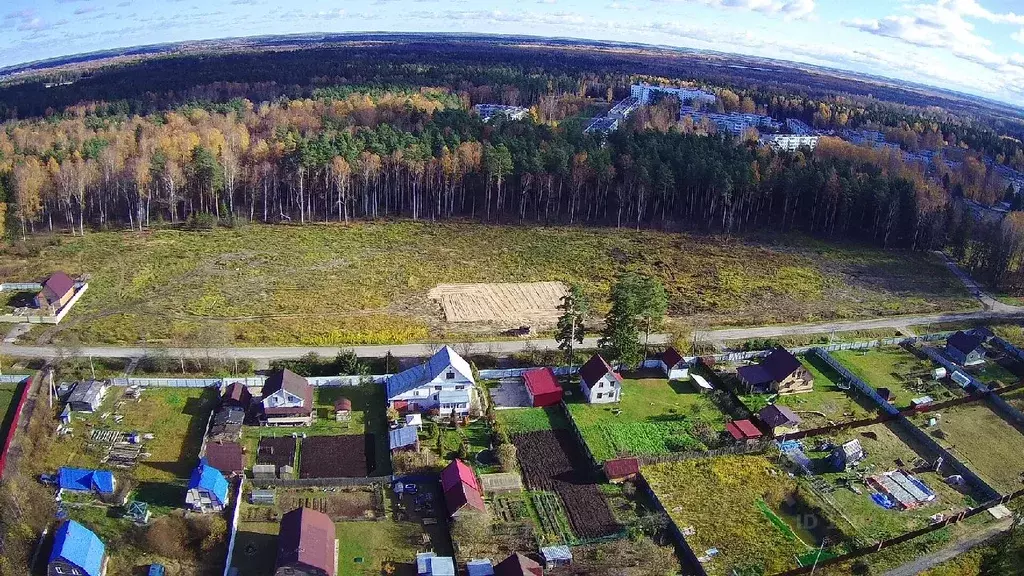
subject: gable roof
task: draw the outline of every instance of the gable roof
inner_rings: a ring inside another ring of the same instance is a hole
[[[232,473],[241,472],[244,468],[244,458],[242,446],[235,442],[227,442],[223,443],[211,442],[207,444],[205,456],[209,465],[216,469]]]
[[[668,347],[663,353],[661,357],[662,362],[670,369],[683,360],[682,355],[673,347]]]
[[[77,382],[66,400],[68,404],[72,404],[85,403],[91,405],[98,403],[106,388],[106,384],[103,381],[95,380]]]
[[[447,467],[442,470],[441,475],[442,490],[445,492],[461,483],[466,484],[476,490],[480,490],[476,477],[472,469],[460,460],[456,459],[451,462]]]
[[[220,503],[226,503],[228,492],[228,482],[222,473],[217,469],[209,465],[205,459],[201,459],[199,464],[193,471],[186,489],[190,490],[197,488],[204,489],[217,498]]]
[[[802,367],[800,361],[791,353],[783,347],[777,347],[760,363],[761,367],[765,370],[774,381],[781,381],[788,377]]]
[[[800,423],[801,419],[788,407],[779,405],[769,405],[762,409],[758,414],[759,418],[769,426],[773,428],[781,426],[795,425]]]
[[[59,527],[55,534],[54,545],[48,561],[62,560],[77,566],[89,576],[101,576],[105,546],[93,532],[73,520],[67,520]]]
[[[746,384],[753,386],[758,386],[770,383],[772,379],[771,375],[759,364],[737,367],[737,374]]]
[[[50,275],[43,283],[42,294],[51,302],[57,301],[74,288],[74,280],[69,277],[66,273],[59,271]]]
[[[425,362],[407,369],[390,377],[386,383],[387,398],[391,399],[404,393],[424,385],[438,377],[448,366],[452,366],[462,377],[472,382],[474,382],[471,366],[450,347],[446,345]]]
[[[231,402],[246,405],[251,402],[252,396],[247,387],[242,382],[233,382],[226,387],[221,398],[222,403]]]
[[[287,369],[272,372],[266,380],[262,388],[261,393],[264,398],[273,394],[282,389],[293,395],[297,396],[306,400],[308,395],[308,403],[312,405],[312,388],[305,378]]]
[[[114,490],[114,478],[111,471],[86,469],[66,467],[61,467],[58,472],[58,484],[61,489],[86,492],[95,491],[101,494],[112,494]]]
[[[582,381],[588,385],[595,383],[606,375],[611,374],[616,381],[621,383],[621,378],[605,360],[600,354],[595,354],[580,368],[579,373]]]
[[[555,393],[561,393],[562,390],[558,383],[552,368],[538,368],[527,371],[523,373],[523,379],[526,387],[530,392],[534,396],[542,394]]]
[[[543,576],[543,570],[540,564],[520,553],[516,552],[495,566],[495,576]]]
[[[984,338],[980,336],[966,333],[962,331],[958,331],[947,339],[947,346],[951,347],[966,355],[976,350],[984,342]]]
[[[606,461],[603,466],[605,474],[609,479],[615,479],[624,478],[639,473],[640,466],[637,458],[620,458]]]
[[[389,443],[392,450],[414,445],[418,439],[418,435],[416,427],[410,426],[404,426],[390,431],[389,432]]]
[[[460,482],[449,490],[444,491],[444,498],[449,514],[453,515],[466,506],[482,512],[486,512],[486,506],[479,491],[464,483]]]
[[[298,508],[283,515],[280,524],[276,567],[281,567],[299,564],[324,571],[329,576],[336,576],[335,558],[335,548],[336,532],[334,524],[326,514],[309,508]]]
[[[762,432],[749,420],[738,420],[726,424],[726,430],[737,440],[752,439],[757,438],[762,436]]]

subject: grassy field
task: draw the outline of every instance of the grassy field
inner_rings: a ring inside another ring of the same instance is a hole
[[[855,389],[848,391],[839,389],[836,384],[843,379],[832,368],[816,357],[808,355],[800,358],[801,362],[811,373],[814,379],[814,388],[812,392],[781,396],[776,399],[775,404],[787,406],[794,410],[802,419],[801,428],[808,429],[873,417],[880,415],[880,410],[872,404],[870,400],[858,394]],[[748,409],[756,413],[768,404],[769,395],[748,395],[740,398]]]
[[[795,536],[792,530],[776,525],[758,503],[777,511],[785,499],[796,490],[796,481],[778,469],[768,459],[757,456],[739,456],[660,464],[643,468],[643,473],[673,522],[680,530],[692,526],[695,533],[686,539],[697,555],[713,547],[718,548],[720,554],[703,567],[713,576],[732,574],[734,569],[741,573],[773,574],[796,566],[792,556],[808,552],[811,548]]]
[[[519,408],[496,410],[495,412],[497,419],[505,428],[510,435],[539,431],[568,428],[569,424],[561,408],[554,406],[541,408]]]
[[[493,335],[495,326],[444,325],[437,305],[425,297],[431,287],[444,282],[579,281],[598,301],[599,314],[609,285],[622,269],[652,271],[665,283],[670,299],[670,316],[686,316],[705,325],[763,324],[972,309],[977,307],[957,280],[933,256],[833,245],[798,237],[763,241],[627,230],[493,226],[459,222],[422,223],[402,222],[341,225],[255,225],[200,233],[160,229],[141,234],[117,232],[91,233],[82,238],[63,237],[29,257],[26,250],[4,252],[0,280],[34,278],[56,269],[91,274],[90,289],[59,329],[42,333],[43,340],[73,332],[86,343],[157,343],[213,346],[219,343],[336,345],[403,342],[450,336]]]
[[[594,457],[600,462],[621,455],[653,455],[689,449],[701,449],[706,446],[694,431],[694,425],[702,421],[712,433],[724,430],[725,418],[708,396],[698,393],[690,382],[669,382],[662,378],[624,379],[620,402],[613,404],[589,404],[578,402],[568,404],[570,412]]]
[[[930,360],[922,360],[903,348],[893,347],[859,351],[849,350],[832,352],[832,355],[856,375],[875,388],[888,387],[896,396],[895,405],[901,409],[909,407],[913,398],[929,394],[935,401],[943,401],[964,396],[963,391],[956,387],[933,381],[931,373],[935,366]],[[922,383],[919,387],[916,379],[921,379]]]
[[[968,488],[963,494],[942,481],[942,477],[932,472],[922,472],[915,475],[939,496],[934,501],[917,509],[904,511],[888,510],[876,504],[870,497],[872,490],[863,483],[865,476],[891,471],[899,468],[911,469],[918,460],[934,461],[935,456],[913,442],[904,440],[906,436],[896,423],[886,423],[844,431],[830,439],[839,444],[855,439],[860,442],[867,458],[853,472],[830,472],[825,461],[829,453],[813,451],[814,441],[805,441],[808,455],[818,467],[814,479],[823,480],[835,489],[827,495],[831,505],[823,506],[834,524],[866,544],[890,538],[929,525],[929,517],[937,513],[943,513],[948,517],[976,504]],[[851,480],[863,493],[858,495],[844,485]],[[803,482],[810,484],[808,477],[802,477]]]
[[[952,453],[994,488],[1004,494],[1024,488],[1024,434],[1001,417],[984,402],[975,403],[949,408],[936,413],[925,414],[915,418],[915,422],[922,427],[941,445]],[[929,429],[926,424],[928,418],[938,414],[938,425]]]

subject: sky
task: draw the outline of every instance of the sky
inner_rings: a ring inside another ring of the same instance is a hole
[[[724,51],[815,64],[939,86],[1024,106],[1024,0],[358,0],[0,0],[0,66],[97,50],[167,42],[269,34],[360,31],[463,32],[567,37],[634,42]]]

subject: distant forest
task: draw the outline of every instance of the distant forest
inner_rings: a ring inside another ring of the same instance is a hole
[[[810,74],[794,71],[785,88],[756,69],[714,73],[711,80],[680,73],[667,78],[651,74],[681,65],[643,66],[643,77],[626,72],[634,57],[582,51],[569,58],[557,49],[505,50],[388,45],[355,49],[161,58],[96,72],[68,86],[46,88],[32,81],[0,88],[0,113],[9,118],[0,132],[0,216],[10,237],[26,237],[35,231],[135,228],[164,223],[203,227],[247,221],[344,221],[360,218],[406,217],[416,219],[474,218],[490,222],[559,223],[683,229],[718,232],[796,231],[823,238],[860,240],[888,248],[924,250],[949,247],[992,281],[1001,282],[1017,269],[1024,238],[1024,222],[1013,213],[999,226],[976,226],[953,199],[963,196],[990,204],[1007,193],[981,156],[1024,169],[1024,150],[1017,139],[1001,137],[996,120],[860,96],[794,91],[791,84]],[[955,170],[939,154],[931,167],[904,164],[899,152],[856,147],[834,138],[824,138],[815,151],[781,152],[757,146],[755,133],[739,140],[716,134],[713,127],[678,121],[678,102],[668,98],[634,116],[610,136],[583,134],[582,122],[628,94],[629,84],[642,79],[676,83],[689,80],[717,93],[720,109],[800,118],[823,129],[859,127],[881,130],[909,151],[953,146],[961,154]],[[530,107],[526,120],[483,122],[469,111],[473,104],[493,102]]]

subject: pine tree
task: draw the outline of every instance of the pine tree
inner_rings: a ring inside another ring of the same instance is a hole
[[[558,321],[556,339],[560,350],[564,351],[567,364],[571,367],[573,363],[576,344],[582,344],[586,336],[585,320],[590,308],[589,299],[578,284],[573,284],[565,295],[561,298],[561,302],[558,308],[562,313]]]
[[[605,319],[605,325],[599,345],[606,356],[618,363],[628,365],[637,365],[642,359],[642,353],[639,342],[639,324],[638,320],[641,299],[640,278],[632,273],[622,274],[613,286],[610,294],[612,305]]]

